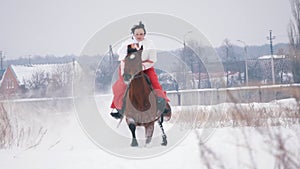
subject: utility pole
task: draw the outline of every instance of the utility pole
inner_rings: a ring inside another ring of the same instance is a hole
[[[183,53],[184,57],[187,57],[192,60],[189,61],[191,61],[190,66],[192,73],[193,76],[193,63],[192,56],[185,56],[187,52],[186,40],[186,36],[191,33],[192,33],[192,30],[190,30],[183,35]],[[184,80],[185,78],[184,83],[185,88],[186,86],[186,69],[184,72]],[[194,83],[194,78],[192,75],[192,79]],[[194,88],[194,84],[193,82],[193,86]]]
[[[248,49],[247,51],[247,45],[244,41],[240,40],[236,40],[239,42],[243,43],[244,47],[245,57],[245,72],[246,86],[248,86],[248,51],[247,53]]]
[[[3,70],[3,64],[2,51],[0,51],[0,60],[1,58],[0,63],[1,65],[0,70]]]
[[[4,70],[3,65],[4,56],[2,51],[0,51],[0,70]]]
[[[201,87],[201,62],[199,59],[198,64],[198,78],[199,76],[198,83],[198,89],[202,88]]]
[[[272,36],[272,30],[270,30],[270,34],[267,38],[270,42],[270,48],[271,56],[271,60],[272,74],[272,83],[275,84],[275,75],[274,66],[274,62],[273,49],[272,40],[275,39],[275,36]]]
[[[112,47],[112,45],[109,45],[109,68],[110,66],[109,71],[111,74],[111,76],[114,71],[114,55]]]

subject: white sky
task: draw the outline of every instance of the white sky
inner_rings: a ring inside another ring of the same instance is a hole
[[[80,51],[87,41],[99,30],[110,23],[123,17],[146,12],[157,12],[172,15],[183,19],[195,26],[211,41],[212,45],[216,47],[221,45],[224,39],[228,38],[232,43],[242,45],[236,40],[241,39],[249,45],[259,45],[268,43],[267,37],[271,28],[273,30],[273,34],[276,38],[273,43],[288,42],[287,31],[287,27],[291,16],[289,0],[182,0],[146,0],[142,1],[132,0],[123,1],[117,0],[109,0],[105,1],[97,0],[0,0],[0,50],[4,51],[7,59],[15,58],[21,56],[26,57],[30,55],[43,55],[52,54],[60,56],[71,54],[79,55]]]

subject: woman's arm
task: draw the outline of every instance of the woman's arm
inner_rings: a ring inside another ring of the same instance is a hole
[[[123,61],[125,58],[127,54],[127,47],[128,41],[126,41],[122,43],[120,48],[119,48],[117,52],[119,56],[118,60],[121,61]]]
[[[143,68],[144,70],[148,69],[154,66],[154,65],[157,61],[157,52],[153,42],[150,40],[148,39],[144,41],[142,45],[146,46],[145,47],[143,53],[142,52]]]

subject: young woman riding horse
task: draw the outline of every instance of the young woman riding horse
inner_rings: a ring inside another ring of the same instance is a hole
[[[157,75],[154,70],[153,66],[156,61],[156,52],[153,44],[150,40],[145,38],[146,31],[143,24],[140,21],[139,25],[135,25],[131,30],[133,34],[133,38],[123,43],[119,51],[119,59],[121,63],[119,70],[119,78],[113,86],[114,98],[110,108],[115,108],[118,112],[111,112],[111,115],[117,119],[119,118],[123,118],[124,114],[126,115],[126,121],[132,133],[132,141],[131,146],[136,146],[138,145],[135,134],[135,130],[136,126],[145,126],[146,144],[151,142],[154,126],[154,122],[158,120],[163,134],[163,140],[162,145],[167,145],[166,135],[165,135],[162,124],[163,119],[170,119],[171,115],[171,109],[168,103],[169,100],[158,81]]]
[[[123,100],[126,88],[126,85],[123,80],[124,66],[124,60],[128,53],[128,44],[132,48],[139,49],[143,44],[143,48],[142,59],[143,63],[142,64],[144,73],[147,74],[150,79],[151,83],[156,95],[157,95],[160,102],[166,102],[165,111],[171,113],[171,109],[168,103],[170,101],[166,95],[166,92],[162,88],[158,80],[158,78],[153,66],[157,59],[157,54],[153,42],[149,39],[145,37],[146,31],[144,24],[140,21],[139,24],[135,25],[131,28],[131,32],[133,36],[122,44],[118,51],[120,64],[119,71],[119,78],[114,84],[112,88],[114,96],[112,101],[111,108],[117,110],[111,112],[111,115],[117,119],[122,118],[124,112],[122,112]]]

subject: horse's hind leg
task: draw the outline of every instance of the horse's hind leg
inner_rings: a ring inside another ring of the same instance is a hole
[[[158,122],[162,132],[162,141],[161,145],[166,146],[167,144],[167,137],[164,131],[162,123],[163,123],[163,115],[161,115],[161,117]]]
[[[132,139],[131,146],[134,147],[138,146],[138,144],[135,133],[136,127],[137,126],[133,123],[131,123],[128,125],[132,134]]]

